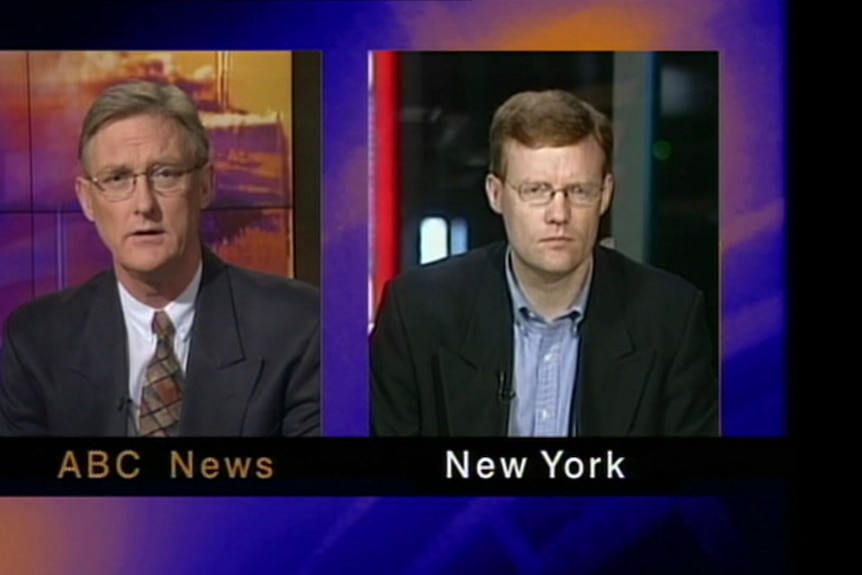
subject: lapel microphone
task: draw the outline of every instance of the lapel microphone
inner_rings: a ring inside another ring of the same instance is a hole
[[[513,389],[511,379],[506,377],[506,373],[501,370],[498,373],[498,400],[503,403],[509,403],[516,397],[516,393]]]

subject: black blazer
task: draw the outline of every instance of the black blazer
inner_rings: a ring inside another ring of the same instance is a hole
[[[203,271],[191,335],[179,436],[320,436],[320,299],[318,290],[299,282],[230,265],[204,249]],[[17,309],[7,320],[0,358],[0,436],[127,436],[128,359],[126,334],[115,274],[107,270],[81,286],[41,297]]]
[[[511,381],[513,368],[513,311],[505,275],[506,244],[499,243],[413,270],[391,281],[386,287],[371,338],[372,434],[383,436],[507,436],[510,403],[501,392],[501,381]],[[573,409],[577,416],[577,436],[717,436],[719,395],[701,292],[683,280],[662,271],[638,264],[615,251],[600,247],[595,252],[592,286],[581,329],[581,347]]]

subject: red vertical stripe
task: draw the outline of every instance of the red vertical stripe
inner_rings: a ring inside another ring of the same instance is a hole
[[[384,284],[400,271],[400,218],[399,143],[399,97],[398,53],[390,51],[381,51],[374,54],[375,117],[375,248],[374,302],[376,310]]]

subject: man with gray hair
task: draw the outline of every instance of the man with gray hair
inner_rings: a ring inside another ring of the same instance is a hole
[[[111,253],[114,266],[82,285],[39,298],[15,311],[7,321],[0,360],[0,436],[316,436],[320,434],[320,305],[318,289],[294,280],[256,272],[224,262],[203,246],[200,236],[201,213],[213,198],[210,142],[193,100],[176,86],[145,81],[133,81],[111,86],[98,97],[84,118],[78,149],[81,173],[74,186],[83,212]]]

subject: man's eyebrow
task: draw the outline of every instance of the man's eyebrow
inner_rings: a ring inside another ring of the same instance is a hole
[[[131,167],[125,164],[109,164],[98,169],[96,173],[103,173],[125,171],[132,171]]]
[[[551,182],[544,180],[528,180],[530,179],[524,181],[519,185],[524,186],[535,186],[545,188],[556,188]],[[569,187],[568,186],[563,187]]]
[[[578,180],[576,181],[572,181],[565,184],[561,187],[569,187],[582,186],[595,184],[597,183],[589,180]],[[531,179],[525,179],[521,184],[529,184],[542,185],[553,186],[553,184],[547,180]]]
[[[149,164],[150,167],[156,166],[160,166],[171,165],[169,166],[179,165],[183,164],[183,159],[175,156],[168,156],[164,157],[158,158]]]
[[[178,166],[183,164],[182,160],[176,157],[164,157],[148,163],[146,170],[150,170],[156,167],[171,166]],[[128,171],[134,171],[132,167],[127,164],[112,163],[100,168],[97,173]]]

